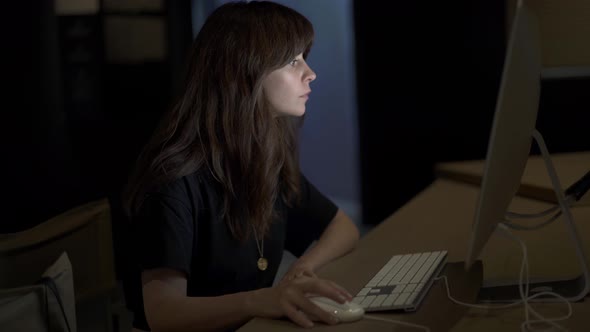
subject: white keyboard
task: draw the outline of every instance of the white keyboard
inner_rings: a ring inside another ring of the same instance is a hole
[[[353,301],[363,307],[367,312],[376,311],[402,309],[408,311],[415,311],[432,285],[434,279],[440,272],[446,263],[447,251],[435,251],[433,252],[413,253],[393,256],[356,295]]]

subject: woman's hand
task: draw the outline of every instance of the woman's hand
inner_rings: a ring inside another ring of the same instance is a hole
[[[313,278],[317,278],[317,276],[314,272],[314,270],[312,266],[303,260],[299,259],[293,263],[289,269],[282,278],[280,282],[281,283],[287,282],[300,277],[305,276]]]
[[[255,315],[264,317],[275,318],[286,316],[295,323],[303,327],[312,327],[313,323],[309,317],[314,317],[323,322],[330,325],[338,323],[338,319],[309,300],[309,296],[323,296],[331,299],[339,303],[344,303],[352,300],[352,296],[340,286],[331,281],[314,277],[303,275],[297,278],[280,282],[277,286],[270,288],[264,288],[257,291],[253,303],[257,308]]]

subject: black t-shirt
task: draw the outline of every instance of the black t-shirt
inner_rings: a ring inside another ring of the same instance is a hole
[[[318,238],[337,212],[337,207],[314,187],[305,177],[301,174],[301,198],[298,205],[290,208],[277,199],[276,205],[280,218],[271,224],[268,234],[264,238],[263,256],[268,260],[268,268],[264,271],[260,271],[257,266],[257,261],[260,256],[254,236],[244,242],[235,241],[221,216],[222,199],[219,185],[207,172],[197,172],[181,178],[155,191],[148,193],[135,220],[133,235],[136,244],[137,273],[144,269],[161,268],[170,268],[184,272],[187,277],[187,296],[216,296],[252,290],[271,286],[281,261],[284,249],[299,257],[314,240]],[[137,299],[134,311],[134,327],[149,330],[143,310],[143,300]]]

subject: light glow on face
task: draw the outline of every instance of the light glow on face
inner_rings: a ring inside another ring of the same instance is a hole
[[[311,91],[310,83],[317,78],[315,72],[309,67],[302,54],[300,54],[284,66],[271,72],[263,81],[262,85],[264,94],[273,111],[279,116],[293,116],[300,117],[305,113],[307,100]]]

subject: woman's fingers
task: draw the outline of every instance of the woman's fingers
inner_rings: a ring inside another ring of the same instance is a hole
[[[338,319],[331,313],[321,308],[310,300],[309,298],[300,293],[294,298],[293,297],[293,302],[297,308],[298,307],[300,311],[304,313],[306,317],[310,317],[323,322],[329,325],[332,325],[338,323]]]
[[[348,292],[343,288],[335,283],[334,282],[322,279],[306,278],[306,287],[305,291],[308,293],[315,294],[321,296],[327,297],[337,302],[342,303],[352,300],[352,298]]]
[[[339,285],[334,282],[330,281],[327,281],[331,283],[333,287],[337,288],[340,292],[340,293],[346,297],[346,301],[350,301],[354,298],[353,297],[349,292]]]
[[[313,302],[299,290],[289,292],[289,302],[293,307],[298,309],[296,314],[290,310],[289,314],[289,318],[293,317],[295,322],[302,326],[307,327],[310,325],[302,325],[299,323],[308,324],[304,321],[316,320],[331,325],[338,323],[338,319],[333,315],[327,311],[321,308]]]
[[[281,283],[284,282],[289,281],[305,276],[313,278],[317,278],[317,275],[313,272],[309,270],[293,270],[295,271],[290,271],[286,274],[284,276],[281,281]]]
[[[321,321],[330,325],[338,323],[338,319],[331,313],[325,310],[310,300],[310,296],[320,296],[328,298],[340,303],[344,303],[352,298],[348,292],[342,287],[331,281],[304,275],[280,286],[282,288],[281,305],[284,314],[295,323],[303,327],[309,327],[313,326],[311,319]]]
[[[337,302],[342,303],[346,302],[351,300],[352,298],[348,292],[343,288],[332,282],[327,280],[303,276],[303,277],[294,280],[292,283],[296,285],[301,290],[302,294],[310,296],[321,296],[329,298]]]
[[[309,328],[313,327],[313,323],[303,312],[299,311],[295,305],[291,303],[288,302],[283,305],[283,309],[286,316],[292,321],[298,325],[302,327]]]

